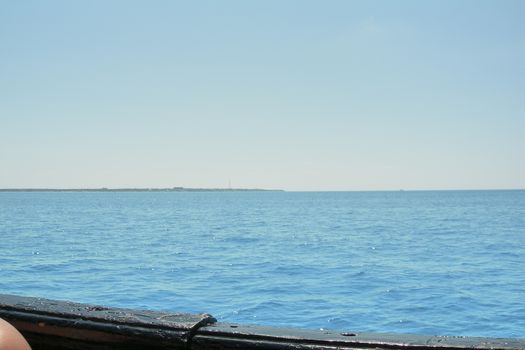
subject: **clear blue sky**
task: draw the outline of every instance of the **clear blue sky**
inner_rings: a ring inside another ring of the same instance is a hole
[[[481,188],[525,188],[525,1],[128,1],[0,1],[0,187],[227,187],[230,179],[233,187],[281,188],[291,190],[468,189]]]

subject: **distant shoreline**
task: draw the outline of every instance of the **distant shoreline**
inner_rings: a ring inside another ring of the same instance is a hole
[[[4,189],[0,189],[0,192],[237,192],[258,191],[275,192],[277,191],[282,192],[285,190],[277,189],[266,189],[232,188],[195,188],[174,187],[170,188],[69,188],[71,189],[65,188],[62,189],[58,188],[22,188]]]
[[[377,192],[397,192],[401,193],[406,192],[458,192],[481,191],[525,191],[525,188],[504,188],[470,189],[413,189],[405,190],[401,189],[397,190],[388,189],[384,190],[294,190],[290,191],[281,189],[238,188],[194,188],[175,187],[171,188],[0,188],[0,192],[327,192],[331,192],[335,193],[340,192],[350,192],[361,193],[368,192],[372,193]]]

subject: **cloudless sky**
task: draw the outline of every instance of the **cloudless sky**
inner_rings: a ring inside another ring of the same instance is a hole
[[[0,1],[0,188],[31,187],[229,187],[280,188],[290,190],[356,190],[525,188],[525,1],[178,1]]]

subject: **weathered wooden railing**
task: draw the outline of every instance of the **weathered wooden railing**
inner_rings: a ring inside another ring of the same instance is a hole
[[[211,316],[206,314],[199,315],[123,309],[36,298],[0,294],[0,317],[10,322],[24,335],[34,350],[57,349],[189,349],[194,350],[217,349],[226,350],[233,349],[282,350],[306,349],[313,350],[356,349],[441,350],[481,349],[508,350],[525,350],[525,339],[515,339],[427,336],[361,333],[357,334],[253,326],[219,323]]]

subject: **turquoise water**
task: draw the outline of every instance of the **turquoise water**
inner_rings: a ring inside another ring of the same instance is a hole
[[[525,191],[462,191],[408,192],[159,192],[102,193],[80,192],[0,192],[0,292],[125,307],[211,313],[221,321],[268,325],[337,330],[507,337],[525,337]]]

